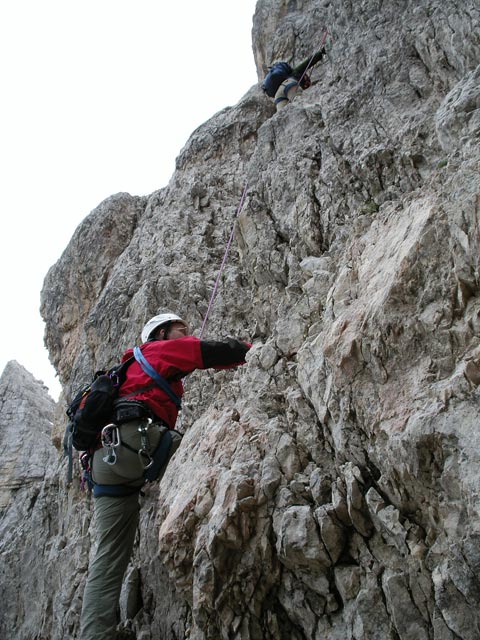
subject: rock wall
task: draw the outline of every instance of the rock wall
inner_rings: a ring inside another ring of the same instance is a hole
[[[49,396],[47,388],[14,360],[7,365],[0,379],[0,554],[0,638],[47,638],[49,634],[37,636],[37,629],[52,629],[52,602],[53,590],[64,598],[67,592],[56,574],[54,559],[66,568],[65,556],[59,545],[60,536],[56,535],[63,527],[63,514],[59,504],[66,498],[58,492],[58,452],[51,440],[55,403]],[[78,565],[69,567],[75,572]],[[69,545],[66,539],[63,546]]]
[[[480,636],[478,567],[479,479],[478,386],[480,382],[479,209],[480,60],[479,7],[474,0],[375,1],[259,0],[253,22],[253,48],[260,80],[273,59],[296,62],[313,53],[327,27],[327,57],[312,73],[313,85],[279,113],[256,85],[233,107],[224,109],[195,131],[177,158],[176,170],[167,187],[143,199],[120,193],[105,201],[80,225],[62,257],[47,275],[41,298],[47,344],[67,396],[99,366],[116,361],[124,348],[137,342],[144,321],[164,307],[184,315],[199,331],[233,222],[236,238],[207,327],[208,337],[235,335],[255,342],[246,366],[235,372],[197,372],[189,378],[181,427],[186,435],[162,482],[145,497],[138,543],[122,596],[122,620],[141,638],[238,639],[472,640]],[[74,578],[64,587],[44,577],[50,605],[36,635],[17,635],[21,638],[75,638],[91,533],[89,500],[73,486],[60,497],[65,509],[56,513],[53,560],[65,568],[62,544],[78,550],[67,559]],[[244,185],[249,185],[245,206],[235,218]],[[57,439],[63,427],[59,407],[55,426]]]

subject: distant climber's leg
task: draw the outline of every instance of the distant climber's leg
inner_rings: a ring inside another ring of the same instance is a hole
[[[110,640],[114,638],[117,621],[117,608],[123,579],[132,551],[139,518],[139,507],[138,494],[124,497],[101,497],[95,498],[96,529],[98,545],[95,557],[90,567],[83,598],[80,640]]]
[[[286,106],[294,97],[298,89],[298,81],[294,78],[288,78],[282,82],[275,95],[274,100],[276,106],[276,110],[278,111]]]

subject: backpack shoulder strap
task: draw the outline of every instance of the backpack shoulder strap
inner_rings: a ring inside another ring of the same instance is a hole
[[[136,346],[133,352],[135,358],[140,365],[143,371],[156,382],[156,383],[170,398],[179,409],[181,406],[181,399],[173,391],[168,381],[155,370],[145,357],[138,346]]]

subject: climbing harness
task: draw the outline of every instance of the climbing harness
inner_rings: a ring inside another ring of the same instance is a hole
[[[157,480],[164,470],[170,458],[179,446],[182,436],[178,431],[172,430],[165,424],[155,422],[150,418],[143,418],[136,428],[140,436],[140,448],[135,447],[120,439],[120,431],[122,427],[117,428],[118,432],[111,428],[117,425],[107,425],[102,436],[102,443],[107,449],[107,455],[102,459],[108,464],[113,465],[117,463],[116,446],[121,446],[138,456],[139,464],[139,479],[149,483]],[[128,496],[141,490],[142,484],[120,484],[116,485],[102,484],[90,482],[94,497],[107,496]],[[158,431],[155,437],[159,440],[155,446],[149,433],[151,427],[156,427]]]
[[[283,96],[282,96],[275,98],[274,104],[277,105],[283,102],[289,102],[288,93],[293,87],[297,88],[299,85],[299,81],[297,82],[296,80],[292,80],[286,84],[282,82],[283,92]]]
[[[243,207],[248,190],[248,181],[244,187],[239,204],[237,208],[231,232],[217,277],[214,286],[203,322],[201,328],[199,337],[202,338],[206,326],[207,320],[214,302],[219,286],[221,276],[225,267],[231,247],[233,241],[235,226],[235,222],[239,215]]]

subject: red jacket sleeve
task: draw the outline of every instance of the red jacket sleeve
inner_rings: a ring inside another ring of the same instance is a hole
[[[215,368],[228,368],[244,364],[246,354],[250,347],[248,344],[232,339],[222,342],[200,341],[197,337],[187,336],[179,339],[147,342],[142,347],[142,352],[152,367],[165,378],[167,379],[176,395],[182,397],[183,391],[182,378],[196,369]],[[154,414],[162,419],[173,429],[177,414],[176,406],[166,393],[157,386],[146,391],[141,391],[152,384],[152,379],[143,371],[138,362],[133,361],[128,368],[125,382],[122,384],[119,395],[144,400]],[[129,349],[123,356],[123,361],[133,356],[133,350]],[[136,390],[140,391],[139,396],[134,395]]]

